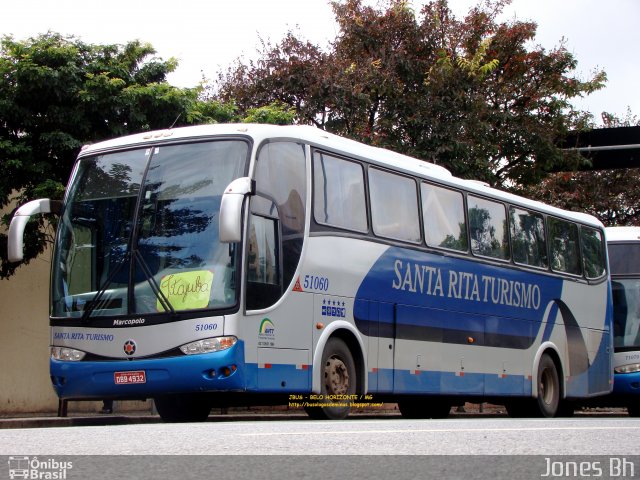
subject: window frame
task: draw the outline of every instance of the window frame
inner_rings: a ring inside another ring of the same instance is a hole
[[[509,222],[507,212],[507,204],[503,201],[484,196],[473,192],[468,192],[465,196],[466,200],[466,208],[467,228],[469,239],[469,250],[472,257],[477,258],[486,259],[502,263],[503,264],[514,264],[511,249],[511,237],[509,229]],[[508,258],[494,257],[475,252],[473,248],[471,234],[471,228],[469,216],[470,204],[469,197],[473,197],[502,206],[504,213],[504,220],[506,224],[505,226],[507,234],[507,241],[506,250],[508,253]]]
[[[421,214],[422,230],[425,245],[429,248],[433,248],[449,252],[468,255],[471,251],[469,232],[467,205],[465,192],[461,190],[450,187],[444,184],[440,184],[428,181],[424,179],[420,179],[419,186],[419,197]],[[465,227],[466,250],[449,248],[438,245],[433,245],[428,242],[427,235],[428,225],[426,216],[427,214],[424,210],[423,191],[422,186],[424,185],[441,190],[445,190],[460,195],[462,210],[462,215]]]
[[[401,242],[414,246],[421,246],[425,245],[423,232],[420,190],[417,177],[401,173],[397,171],[391,170],[375,165],[370,164],[367,168],[367,181],[369,186],[368,193],[368,202],[371,219],[370,230],[374,237]],[[417,216],[416,216],[418,236],[418,240],[414,241],[408,239],[377,233],[375,227],[373,198],[371,176],[372,170],[399,178],[408,180],[413,183],[416,203],[415,202]]]
[[[311,217],[316,224],[333,229],[338,229],[359,234],[368,235],[372,230],[370,215],[370,208],[368,182],[366,164],[354,159],[337,154],[332,152],[317,148],[311,148],[311,170],[312,174],[311,181],[311,192],[312,198],[311,213]],[[361,169],[362,177],[364,208],[364,219],[367,227],[363,230],[335,224],[319,220],[316,216],[316,181],[317,177],[315,159],[317,154],[329,156],[336,160],[350,163],[356,165]]]

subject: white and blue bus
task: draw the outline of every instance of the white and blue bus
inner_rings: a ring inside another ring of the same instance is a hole
[[[610,227],[606,229],[610,266],[613,306],[614,358],[614,388],[609,402],[613,405],[625,406],[630,416],[640,416],[640,227]]]
[[[87,146],[80,153],[62,203],[38,199],[18,209],[9,232],[9,258],[21,260],[23,229],[30,215],[49,212],[60,213],[52,265],[51,298],[51,380],[60,399],[153,398],[164,421],[205,420],[212,407],[296,401],[314,418],[345,418],[352,404],[374,397],[376,401],[397,402],[404,417],[445,417],[455,402],[488,400],[506,404],[511,415],[557,416],[567,401],[610,393],[612,386],[612,311],[603,225],[592,216],[560,210],[453,176],[443,167],[345,139],[308,126],[210,125],[139,134]]]

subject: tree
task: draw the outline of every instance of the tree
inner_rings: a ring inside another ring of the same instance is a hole
[[[486,181],[493,185],[505,187],[535,183],[560,162],[574,167],[581,157],[563,151],[556,146],[569,130],[584,128],[591,120],[588,114],[574,110],[570,102],[575,97],[586,95],[602,87],[606,79],[604,72],[596,72],[592,78],[582,81],[572,75],[578,63],[562,44],[551,52],[531,45],[536,33],[536,23],[518,21],[498,22],[497,18],[509,0],[488,0],[471,9],[462,21],[454,17],[446,0],[430,0],[417,16],[404,0],[388,0],[385,8],[368,7],[360,0],[345,0],[332,3],[340,32],[327,50],[297,38],[291,31],[277,44],[263,43],[260,59],[246,63],[240,60],[219,76],[215,85],[209,86],[208,96],[223,101],[234,100],[241,112],[277,100],[295,109],[297,120],[349,137],[444,165],[457,175]]]
[[[121,45],[89,45],[73,37],[65,37],[55,33],[48,33],[25,41],[16,41],[9,37],[3,37],[0,43],[0,161],[3,167],[0,182],[0,208],[15,200],[19,204],[41,197],[60,199],[78,153],[82,145],[130,133],[197,123],[243,121],[233,102],[203,101],[200,97],[202,88],[180,89],[168,84],[165,77],[178,66],[175,58],[164,61],[156,57],[153,46],[136,41]],[[40,217],[31,221],[26,234],[25,257],[27,261],[43,251],[52,231],[46,218]],[[279,105],[273,104],[254,109],[251,113],[262,122],[290,123],[292,115]],[[6,235],[0,235],[0,279],[10,276],[17,266],[6,261]]]

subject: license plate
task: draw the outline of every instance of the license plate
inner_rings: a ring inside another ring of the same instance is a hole
[[[142,384],[146,383],[146,371],[128,371],[124,372],[114,372],[114,383],[119,385],[130,384]]]

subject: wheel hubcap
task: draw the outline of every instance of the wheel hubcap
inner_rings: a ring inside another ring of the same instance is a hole
[[[325,382],[327,390],[327,393],[338,395],[343,395],[348,393],[349,385],[349,376],[347,368],[343,361],[340,359],[332,356],[327,362],[325,368]]]
[[[543,400],[545,404],[550,405],[552,402],[554,395],[554,388],[551,372],[547,369],[542,372],[539,388],[539,394]]]

